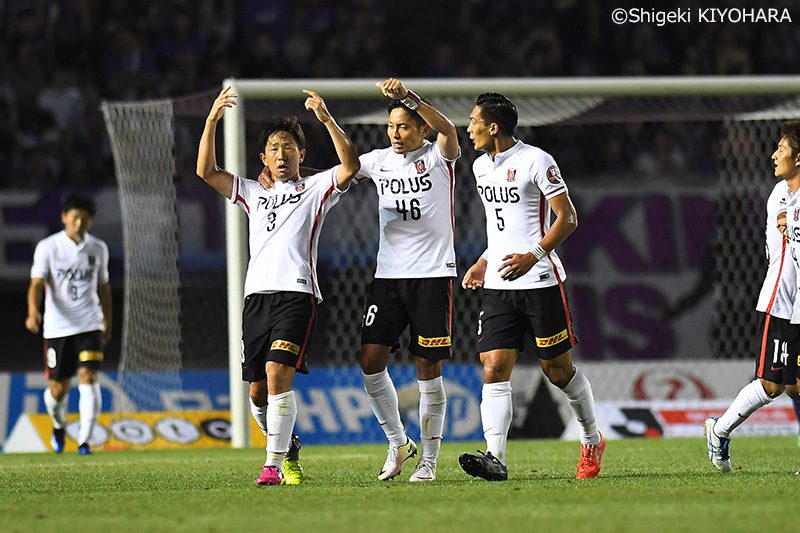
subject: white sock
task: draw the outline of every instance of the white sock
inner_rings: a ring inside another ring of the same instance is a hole
[[[728,438],[731,432],[741,424],[752,414],[757,410],[767,405],[773,401],[765,391],[759,379],[756,379],[744,387],[743,387],[737,396],[726,411],[717,421],[714,427],[714,433],[721,437]]]
[[[421,394],[419,408],[420,432],[422,451],[422,460],[435,466],[440,449],[443,433],[446,409],[446,395],[441,375],[431,380],[418,381],[419,389]]]
[[[249,400],[250,404],[250,408],[251,414],[257,423],[263,434],[267,437],[267,422],[266,418],[267,414],[267,405],[261,406],[257,406],[253,401],[251,397]]]
[[[388,372],[386,368],[381,372],[369,375],[362,373],[365,387],[371,407],[391,446],[398,447],[407,444],[407,438],[400,417],[397,392]]]
[[[90,384],[79,384],[79,404],[80,422],[78,443],[81,444],[89,442],[94,425],[102,408],[102,400],[99,383],[94,383]]]
[[[580,440],[582,444],[598,444],[601,438],[597,428],[594,400],[590,383],[580,370],[576,368],[574,376],[570,381],[562,390],[566,395],[569,400],[572,409],[581,428]]]
[[[49,387],[46,387],[43,394],[46,411],[50,416],[55,429],[61,429],[65,427],[66,423],[66,409],[68,404],[69,392],[66,392],[60,401],[55,399]]]
[[[267,457],[265,465],[274,466],[281,468],[286,455],[290,447],[291,436],[295,425],[297,413],[297,405],[294,390],[275,395],[268,395],[266,418],[266,424],[269,429],[267,443]]]
[[[506,447],[507,435],[511,424],[513,411],[511,381],[484,384],[482,388],[481,416],[484,435],[487,445],[487,450],[504,464],[506,463]]]

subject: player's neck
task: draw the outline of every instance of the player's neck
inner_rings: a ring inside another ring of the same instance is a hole
[[[489,154],[493,160],[497,154],[504,152],[510,149],[517,143],[517,139],[512,136],[507,137],[496,137],[494,140],[494,145],[490,151],[489,149]]]
[[[800,188],[800,173],[798,173],[793,176],[789,178],[785,179],[786,182],[790,190],[794,193]]]

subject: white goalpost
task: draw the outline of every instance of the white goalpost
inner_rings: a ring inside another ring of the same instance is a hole
[[[494,90],[512,98],[519,112],[518,137],[551,151],[561,167],[569,167],[571,193],[581,215],[597,222],[597,202],[627,209],[610,228],[611,238],[604,241],[590,221],[564,245],[571,305],[574,297],[581,359],[749,358],[745,332],[751,327],[748,311],[762,280],[763,201],[774,183],[769,174],[769,157],[781,121],[800,115],[800,76],[693,77],[403,79],[405,84],[433,103],[458,126],[463,157],[457,162],[455,199],[457,268],[461,275],[485,244],[484,216],[469,169],[476,154],[464,131],[477,94]],[[181,359],[206,362],[199,368],[211,368],[227,350],[232,445],[238,448],[250,445],[247,385],[241,379],[241,322],[244,276],[248,259],[246,217],[240,209],[224,201],[226,287],[222,281],[221,233],[218,261],[209,271],[183,270],[195,258],[178,244],[183,236],[217,235],[216,210],[213,230],[194,227],[190,202],[181,201],[182,193],[211,211],[219,206],[193,173],[201,123],[214,97],[209,93],[153,102],[104,102],[103,108],[114,154],[125,235],[126,301],[120,366],[133,407],[141,410],[163,390],[180,387]],[[334,209],[321,235],[319,268],[326,268],[320,320],[314,364],[343,369],[340,385],[360,391],[359,377],[346,373],[359,349],[360,297],[373,273],[378,230],[371,187],[356,187],[345,198],[350,207]],[[247,124],[278,114],[302,114],[303,88],[318,91],[361,152],[386,147],[386,102],[371,79],[308,79],[274,80],[227,79],[223,82],[239,95],[239,105],[227,110],[223,119],[224,167],[234,174],[253,178],[255,155],[246,149]],[[474,363],[478,297],[456,298],[454,313],[454,363]],[[708,264],[715,266],[716,292],[699,307],[674,320],[657,317],[652,309],[679,301]],[[704,231],[702,215],[719,208],[726,213],[725,224],[710,224],[713,239]],[[668,171],[660,157],[680,163]],[[704,250],[707,239],[715,241],[718,251]],[[659,354],[652,350],[669,343]]]
[[[800,76],[711,76],[705,77],[680,77],[560,78],[539,79],[501,78],[449,79],[405,79],[405,83],[420,94],[431,99],[459,126],[465,125],[475,97],[482,92],[493,91],[526,99],[518,104],[521,125],[535,125],[553,122],[554,117],[540,118],[542,110],[535,105],[538,98],[561,108],[555,119],[563,119],[592,108],[611,97],[646,97],[788,95],[800,93]],[[334,79],[271,80],[229,79],[223,83],[239,95],[240,104],[228,111],[224,118],[225,166],[232,173],[243,173],[245,169],[245,152],[244,127],[246,102],[255,99],[292,99],[302,97],[301,89],[311,88],[327,98],[352,98],[379,99],[373,79],[338,80]],[[247,446],[249,425],[246,386],[239,378],[243,279],[247,258],[247,241],[244,215],[233,205],[226,207],[226,230],[228,265],[229,347],[232,430],[233,447]],[[795,105],[761,110],[759,118],[789,117],[799,112],[796,101]],[[349,120],[355,122],[380,123],[384,117],[370,115]],[[741,117],[752,120],[756,115]]]

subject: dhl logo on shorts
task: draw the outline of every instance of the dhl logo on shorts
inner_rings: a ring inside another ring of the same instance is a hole
[[[79,362],[86,362],[95,361],[100,362],[104,360],[104,355],[102,351],[92,351],[87,350],[79,352]]]
[[[281,350],[290,352],[298,356],[300,350],[299,346],[291,342],[282,340],[275,340],[271,346],[271,350]]]
[[[425,338],[421,336],[418,336],[418,343],[420,347],[432,348],[435,347],[447,347],[451,346],[451,337],[449,336],[443,337]]]
[[[566,329],[550,337],[542,338],[537,337],[535,338],[537,346],[542,348],[554,346],[568,338],[568,333]]]

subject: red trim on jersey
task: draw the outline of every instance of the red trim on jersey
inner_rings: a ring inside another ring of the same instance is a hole
[[[450,205],[451,223],[451,227],[453,242],[455,241],[455,225],[454,202],[454,170],[453,166],[451,162],[447,161],[446,164],[448,172],[450,179]]]
[[[302,367],[302,363],[311,334],[316,315],[317,304],[316,301],[316,296],[312,293],[311,298],[312,310],[306,330],[303,344],[301,348],[298,356],[298,360],[295,367],[297,371]]]
[[[239,192],[240,187],[239,186],[240,181],[242,178],[238,177],[235,181],[236,190],[235,193],[235,202],[239,202],[243,205],[249,217],[250,214],[250,209],[245,199]]]
[[[311,279],[312,296],[316,297],[315,281],[315,271],[313,255],[314,236],[318,228],[322,210],[325,203],[336,187],[335,181],[326,192],[321,201],[317,211],[311,233],[309,247],[309,260]]]
[[[574,337],[571,316],[569,309],[564,285],[559,273],[556,265],[548,253],[547,258],[550,263],[559,287],[563,306],[567,323],[567,330],[571,344],[573,347],[576,343]],[[545,217],[548,213],[546,208],[549,204],[546,203],[546,199],[543,193],[540,192],[540,207],[539,211],[540,233],[543,239],[545,232],[545,225],[544,223]]]
[[[782,239],[782,243],[780,263],[779,269],[775,284],[768,304],[765,313],[766,314],[765,325],[762,337],[761,349],[759,359],[759,364],[757,372],[757,377],[762,377],[765,365],[766,355],[766,347],[768,335],[769,325],[771,317],[771,312],[775,299],[781,280],[781,276],[784,263],[786,247],[786,239]]]

